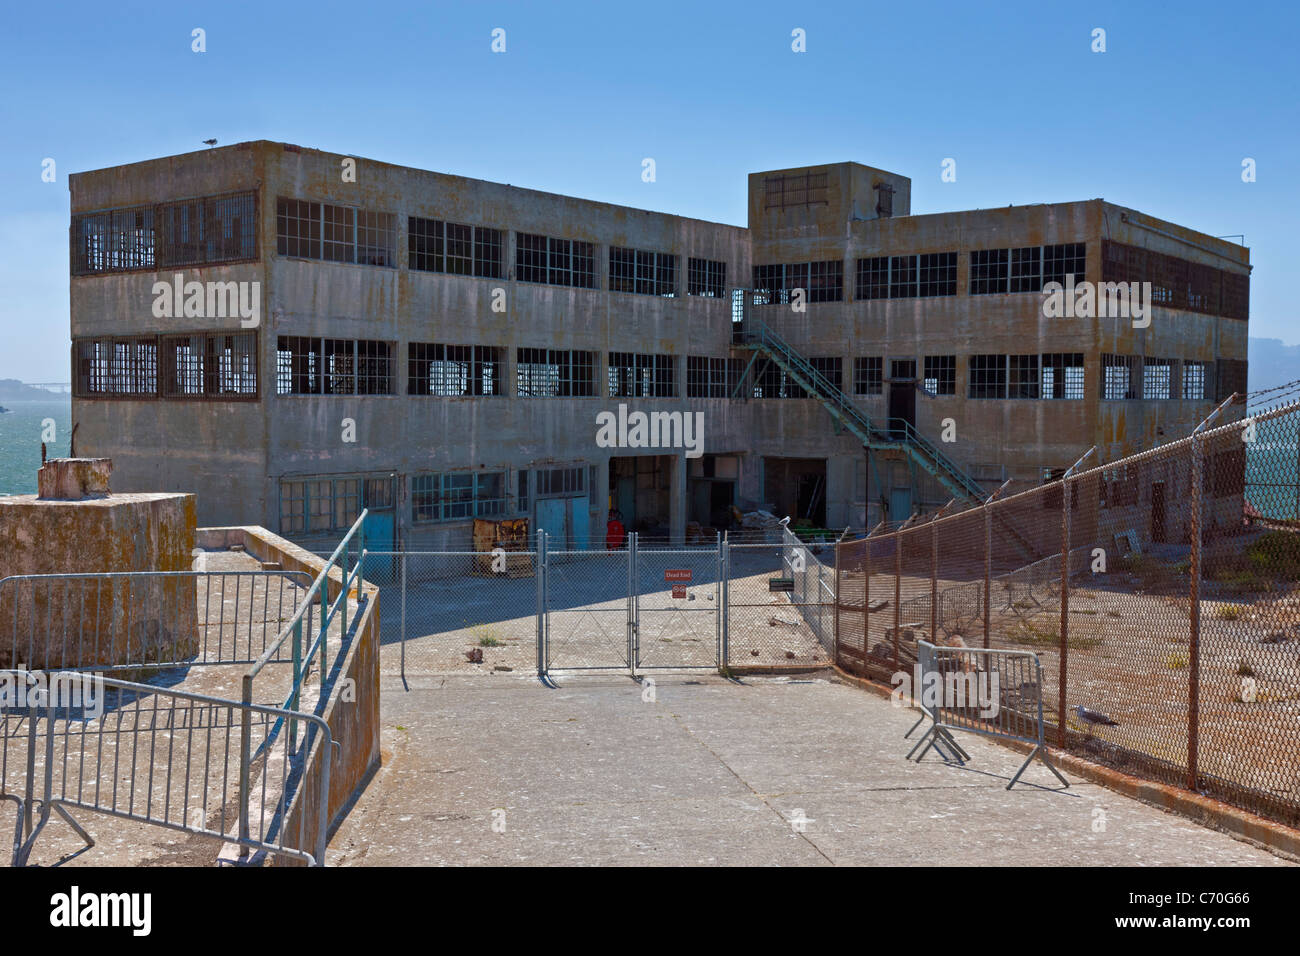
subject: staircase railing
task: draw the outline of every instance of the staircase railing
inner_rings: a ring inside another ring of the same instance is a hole
[[[801,387],[824,405],[833,418],[842,423],[866,447],[884,449],[899,448],[920,459],[944,486],[958,496],[981,499],[986,495],[983,487],[916,430],[912,424],[903,419],[889,419],[886,426],[882,428],[865,415],[842,390],[764,323],[746,314],[734,339],[737,343],[761,350],[792,376]]]

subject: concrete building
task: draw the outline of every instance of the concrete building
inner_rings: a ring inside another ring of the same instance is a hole
[[[365,506],[373,513],[371,539],[430,549],[469,547],[471,518],[524,516],[570,545],[601,542],[611,507],[631,529],[681,539],[690,524],[723,526],[732,506],[761,506],[835,528],[863,526],[997,486],[1005,477],[1039,478],[1067,466],[1094,443],[1105,460],[1180,436],[1246,380],[1249,250],[1100,200],[911,216],[908,178],[850,162],[750,175],[748,228],[623,207],[262,141],[72,175],[71,318],[75,454],[113,458],[117,488],[197,491],[199,524],[262,524],[306,545],[334,540]],[[1153,310],[1144,318],[1050,313],[1043,288],[1051,283],[1152,282]],[[637,445],[636,412],[662,413],[665,443]]]

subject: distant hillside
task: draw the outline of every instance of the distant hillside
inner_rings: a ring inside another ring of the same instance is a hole
[[[1248,390],[1253,392],[1300,379],[1300,346],[1288,346],[1278,339],[1250,337],[1248,341]],[[1268,395],[1261,399],[1268,405]]]
[[[56,400],[60,397],[57,393],[27,385],[18,380],[10,379],[0,379],[0,404],[7,402],[34,401],[47,401]]]

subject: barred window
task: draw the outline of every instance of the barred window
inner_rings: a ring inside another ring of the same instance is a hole
[[[889,256],[857,259],[857,266],[855,290],[855,299],[863,300],[888,298],[889,294]]]
[[[839,260],[809,263],[808,302],[834,302],[843,300],[843,262]]]
[[[1144,360],[1142,380],[1143,386],[1143,399],[1148,400],[1167,400],[1175,397],[1173,387],[1173,369],[1175,364],[1175,360],[1164,358],[1149,358]]]
[[[478,473],[455,472],[451,473],[413,475],[411,484],[412,518],[415,523],[427,523],[466,520],[476,517],[493,517],[506,513],[505,476],[503,472]]]
[[[159,353],[161,394],[168,398],[256,397],[258,391],[257,376],[257,335],[253,332],[238,333],[195,333],[160,337]]]
[[[1085,388],[1084,357],[1082,353],[1048,353],[1041,356],[1041,384],[1040,397],[1048,399],[1082,400],[1085,396]]]
[[[503,278],[503,234],[501,230],[409,216],[408,221],[408,267],[413,270],[492,278]]]
[[[1008,376],[1006,355],[979,354],[970,356],[968,371],[969,382],[968,397],[974,399],[1001,399],[1007,397]]]
[[[474,273],[475,277],[504,278],[503,258],[504,234],[502,230],[480,226],[474,226]]]
[[[790,304],[794,289],[805,289],[805,302],[843,301],[843,262],[836,260],[827,261],[753,266],[754,305]]]
[[[360,394],[383,395],[395,394],[392,343],[374,340],[358,340],[289,336],[280,336],[277,343],[276,391],[279,395],[300,394]]]
[[[322,223],[321,227],[322,245],[322,259],[326,261],[346,263],[355,262],[356,249],[355,208],[326,204],[321,204]]]
[[[688,259],[688,272],[687,295],[718,298],[723,297],[726,278],[726,263],[693,257]]]
[[[1182,399],[1200,401],[1207,399],[1208,393],[1206,382],[1207,378],[1206,370],[1209,363],[1201,361],[1185,361],[1182,370]]]
[[[582,241],[528,234],[516,234],[516,277],[519,281],[585,288],[595,288],[594,245]]]
[[[665,297],[676,297],[676,255],[643,250],[638,250],[619,247],[610,247],[609,267],[610,271],[609,287],[611,291],[628,292]]]
[[[470,225],[449,222],[445,223],[445,266],[444,270],[447,274],[468,276],[473,274],[473,229]]]
[[[674,356],[662,354],[653,355],[618,352],[610,352],[608,358],[607,375],[608,395],[612,397],[671,397],[675,395]]]
[[[396,248],[397,220],[394,214],[358,210],[357,215],[357,248],[356,261],[361,264],[389,267],[396,267]]]
[[[350,475],[280,481],[280,532],[287,535],[294,534],[347,531],[355,522],[363,509],[391,509],[393,497],[392,480],[389,476],[374,478]]]
[[[924,359],[923,372],[923,385],[925,390],[935,395],[955,395],[956,389],[956,355],[942,355],[932,356],[926,355]]]
[[[95,339],[79,339],[74,342],[74,373],[75,393],[80,397],[111,396],[154,396],[158,394],[158,344],[155,336]]]
[[[188,265],[257,259],[257,230],[256,193],[250,191],[223,196],[197,198],[72,216],[70,231],[71,271],[74,276]]]
[[[290,199],[281,196],[277,200],[277,254],[342,263],[355,263],[392,267],[396,266],[396,218],[395,214],[361,210],[354,207]]]
[[[907,255],[905,256],[891,256],[889,261],[890,275],[889,298],[916,297],[918,288],[917,255]]]
[[[1003,249],[973,251],[970,254],[969,294],[983,294],[1004,293],[1008,291],[1009,262],[1009,249]]]
[[[687,398],[729,398],[738,386],[744,365],[740,359],[687,356]]]
[[[357,366],[356,393],[368,395],[384,395],[395,394],[392,346],[389,342],[377,340],[357,340],[356,345]]]
[[[767,359],[763,364],[755,377],[752,393],[752,398],[762,398],[801,399],[807,397],[806,391],[779,366]]]
[[[1073,276],[1076,283],[1084,281],[1086,266],[1086,244],[1082,243],[1050,245],[1043,247],[1043,283],[1055,282],[1065,286],[1069,276]]]
[[[883,390],[883,358],[878,356],[858,357],[854,359],[854,392],[858,395],[881,395]]]
[[[970,255],[969,294],[983,294],[1007,291],[1007,250],[986,250],[984,251],[972,251]]]
[[[809,360],[814,370],[824,377],[837,390],[842,390],[843,380],[842,358],[837,357],[814,357]]]
[[[1042,247],[1034,247],[1014,248],[1010,250],[1010,292],[1040,292],[1042,287]]]
[[[1126,400],[1138,398],[1141,376],[1140,360],[1134,356],[1103,354],[1102,359],[1101,396],[1102,400]]]
[[[593,397],[595,393],[595,353],[588,351],[535,348],[518,348],[516,360],[516,374],[517,394],[522,397]]]
[[[633,250],[619,247],[611,247],[609,258],[609,291],[628,292],[635,292],[635,254]]]
[[[924,254],[919,255],[919,271],[918,294],[923,297],[951,296],[956,294],[957,280],[957,252],[952,252]]]
[[[581,467],[563,467],[537,470],[534,475],[537,496],[583,496],[586,492],[585,478],[588,472]]]
[[[407,394],[451,397],[504,395],[504,385],[502,372],[503,350],[497,347],[411,342],[407,346],[408,361]]]
[[[282,256],[288,256],[317,259],[321,258],[321,220],[320,203],[282,198],[277,199],[277,253]]]
[[[1036,399],[1040,396],[1039,354],[1008,355],[1009,370],[1008,383],[1008,397],[1012,399]]]
[[[519,282],[546,283],[548,272],[547,264],[548,250],[548,241],[547,236],[518,233],[516,237],[516,270],[515,277]]]

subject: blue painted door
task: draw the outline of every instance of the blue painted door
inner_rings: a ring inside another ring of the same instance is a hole
[[[566,516],[566,498],[548,498],[537,500],[537,527],[548,534],[548,546],[556,550],[565,550],[569,547],[568,542]]]
[[[895,488],[890,491],[889,521],[902,521],[911,515],[912,501],[910,488]]]
[[[604,550],[603,534],[599,542],[595,542],[590,539],[590,520],[588,498],[568,498],[571,512],[569,525],[572,529],[575,550]]]
[[[365,546],[368,551],[385,551],[390,552],[395,550],[395,511],[368,511],[364,522]],[[394,583],[394,558],[390,555],[367,555],[362,577],[370,583],[382,586]]]

